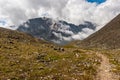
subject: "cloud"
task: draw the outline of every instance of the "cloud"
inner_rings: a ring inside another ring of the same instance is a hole
[[[106,2],[100,4],[87,2],[87,0],[0,0],[0,20],[5,19],[6,21],[6,25],[4,25],[4,27],[9,28],[11,28],[7,26],[16,25],[18,25],[27,20],[27,19],[39,17],[44,16],[60,19],[73,23],[78,25],[79,24],[83,23],[85,21],[89,21],[94,23],[98,25],[97,28],[97,30],[104,26],[107,23],[117,15],[120,13],[120,0],[106,0]],[[91,35],[89,34],[93,32],[87,29],[88,33],[80,33],[78,34],[84,37],[85,36]],[[78,39],[77,35],[76,35],[72,37],[77,37]]]
[[[82,31],[77,34],[73,35],[72,38],[74,40],[81,40],[87,37],[88,37],[88,33],[90,35],[91,34],[95,31],[93,30],[88,28],[84,28]]]
[[[93,3],[89,3],[83,0],[78,0],[80,1],[76,0],[71,0],[66,7],[66,9],[69,11],[69,16],[68,13],[67,12],[65,16],[66,16],[68,15],[69,20],[74,23],[79,24],[80,22],[87,21],[91,21],[101,26],[105,25],[107,22],[108,22],[114,17],[118,14],[120,13],[120,9],[119,6],[120,8],[119,2],[120,4],[120,0],[108,0],[104,3],[97,5],[99,4]]]
[[[51,17],[63,19],[69,22],[76,23],[74,24],[79,24],[85,21],[91,21],[98,24],[99,25],[103,25],[107,23],[109,21],[119,13],[120,13],[120,4],[119,6],[120,0],[107,0],[107,1],[103,3],[98,5],[97,3],[90,3],[86,1],[88,0],[0,0],[0,18],[6,18],[13,24],[17,25],[30,18],[40,17],[44,15],[42,14],[46,14]]]

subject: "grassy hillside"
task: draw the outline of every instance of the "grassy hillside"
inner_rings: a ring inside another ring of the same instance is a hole
[[[0,28],[0,80],[120,80],[120,13],[119,15],[104,27],[100,30],[93,34],[87,38],[81,41],[75,41],[70,44],[63,46],[59,46],[36,38],[28,34],[27,34],[20,32],[2,28]]]
[[[36,39],[31,36],[27,34],[22,33],[15,31],[8,30],[6,29],[0,28],[0,80],[42,80],[76,80],[74,79],[83,80],[94,80],[97,74],[97,69],[100,64],[101,58],[96,55],[95,52],[94,52],[90,50],[85,50],[77,48],[72,47],[63,47],[63,48],[52,44],[48,44],[47,42]]]

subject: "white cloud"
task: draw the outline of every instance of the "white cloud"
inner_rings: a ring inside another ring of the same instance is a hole
[[[89,35],[93,33],[94,31],[88,28],[84,28],[82,31],[77,34],[73,35],[72,38],[74,40],[81,40],[87,37],[88,37],[88,33]]]
[[[120,13],[120,4],[119,6],[120,0],[107,0],[106,2],[99,5],[98,5],[95,3],[90,3],[85,0],[0,0],[0,18],[2,17],[6,18],[6,16],[9,21],[10,19],[11,24],[19,24],[24,21],[30,18],[39,17],[43,14],[45,14],[46,13],[55,18],[59,17],[60,18],[76,24],[78,24],[84,21],[91,21],[96,23],[100,25],[103,25],[109,21],[119,13]]]
[[[107,0],[107,1],[103,3],[98,5],[99,4],[94,3],[90,3],[85,0],[0,0],[0,20],[5,19],[6,21],[6,26],[5,24],[4,27],[9,28],[8,26],[13,25],[18,25],[27,20],[28,19],[38,17],[42,17],[40,16],[46,15],[53,18],[57,18],[65,20],[69,22],[71,22],[75,24],[80,24],[84,22],[85,21],[89,21],[97,24],[98,25],[97,28],[98,29],[100,28],[107,23],[117,15],[120,13],[120,0]],[[86,30],[89,32],[87,33],[81,32],[78,34],[82,36],[81,37],[80,39],[85,37],[89,35],[94,31]],[[72,37],[75,38],[79,38],[78,35],[76,35]],[[0,25],[0,26],[4,26],[2,25]]]

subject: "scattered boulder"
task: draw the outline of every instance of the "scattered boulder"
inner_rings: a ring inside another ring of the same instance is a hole
[[[59,50],[56,48],[54,48],[54,50]]]
[[[39,54],[41,53],[38,54],[36,59],[40,61],[38,62],[45,62],[45,57],[46,57],[45,53],[43,53]]]
[[[13,44],[15,44],[11,41],[8,43]]]
[[[58,47],[54,47],[54,50],[64,52],[66,50],[64,48]]]

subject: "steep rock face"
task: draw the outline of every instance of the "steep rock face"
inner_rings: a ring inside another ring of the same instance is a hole
[[[72,40],[70,40],[68,41],[63,38],[66,38],[71,37],[73,35],[77,34],[83,30],[81,29],[87,28],[93,30],[95,30],[95,25],[90,22],[87,22],[87,21],[83,24],[77,25],[79,26],[69,23],[68,23],[64,21],[57,21],[50,18],[48,18],[42,17],[44,18],[40,18],[30,19],[26,22],[19,26],[20,27],[16,30],[28,33],[38,38],[43,39],[48,41],[53,42],[60,44],[65,44],[69,42],[70,41]]]
[[[81,44],[82,45],[91,47],[95,47],[110,48],[120,48],[120,14],[116,17],[106,25],[100,30],[90,36],[82,41],[82,42],[79,43],[79,46]]]

